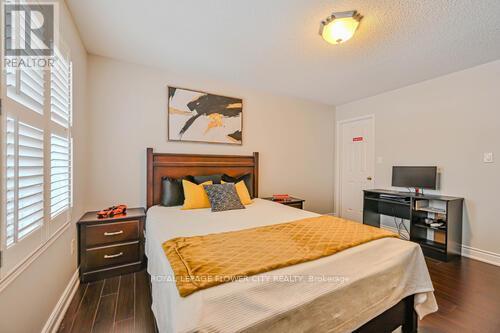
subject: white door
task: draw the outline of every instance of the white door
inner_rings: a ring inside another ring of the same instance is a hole
[[[340,209],[341,217],[355,221],[362,222],[363,218],[363,190],[373,188],[374,180],[374,118],[372,116],[339,122],[339,136],[340,142],[339,146],[340,152],[339,156],[340,176]]]

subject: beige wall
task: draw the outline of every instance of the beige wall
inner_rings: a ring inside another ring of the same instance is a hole
[[[73,222],[66,231],[48,248],[24,271],[0,293],[0,332],[28,332],[40,332],[60,298],[67,285],[77,268],[76,250],[72,255],[70,249],[72,239],[76,239],[76,228]],[[74,209],[73,220],[76,221],[82,214],[85,205],[84,201],[85,197],[87,179],[86,164],[87,148],[85,144],[87,135],[86,97],[87,53],[82,44],[77,30],[63,1],[60,7],[61,13],[61,35],[70,48],[74,73],[74,96],[73,101],[74,131]]]
[[[88,181],[89,208],[96,209],[115,203],[125,203],[131,206],[145,206],[146,192],[146,147],[152,147],[159,152],[222,154],[250,154],[254,151],[260,152],[260,196],[270,195],[274,193],[289,193],[306,199],[306,209],[325,213],[333,211],[333,163],[334,107],[288,97],[272,95],[198,78],[190,78],[152,68],[130,64],[96,56],[89,56],[88,69],[90,125],[89,145],[91,153],[88,165],[92,176]],[[244,129],[242,146],[193,143],[168,142],[166,131],[166,111],[167,95],[166,88],[168,84],[244,98]]]
[[[500,60],[366,99],[361,100],[337,107],[337,121],[369,114],[375,114],[376,140],[376,155],[384,160],[375,167],[375,187],[389,188],[391,181],[391,169],[393,165],[438,165],[442,173],[440,193],[465,197],[465,217],[463,227],[463,244],[474,248],[500,254],[500,224],[498,220],[498,191],[500,184]],[[493,164],[483,164],[483,152],[494,152],[497,161]]]

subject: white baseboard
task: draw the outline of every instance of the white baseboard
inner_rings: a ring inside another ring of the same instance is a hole
[[[43,328],[41,333],[52,333],[56,332],[59,327],[70,304],[75,294],[78,289],[80,283],[79,276],[79,272],[80,271],[76,270],[65,289],[59,300]]]
[[[500,254],[471,247],[470,246],[462,245],[462,249],[461,254],[463,256],[490,264],[500,266]],[[391,226],[381,225],[381,228],[397,233],[397,229]],[[402,232],[407,235],[405,231]]]
[[[471,246],[462,245],[462,256],[463,256],[480,261],[494,265],[499,266],[500,266],[500,254],[475,248],[469,247]]]

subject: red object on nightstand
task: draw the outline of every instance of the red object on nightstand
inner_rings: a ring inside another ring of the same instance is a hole
[[[290,199],[290,196],[287,194],[274,194],[272,198],[273,198],[273,201],[285,201]]]
[[[102,210],[97,213],[97,217],[100,218],[106,218],[113,217],[117,215],[126,215],[127,205],[121,204],[120,205],[116,205]]]

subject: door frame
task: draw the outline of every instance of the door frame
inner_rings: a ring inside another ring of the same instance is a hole
[[[375,165],[376,155],[375,153],[376,149],[375,140],[376,136],[375,131],[375,114],[371,114],[367,115],[361,116],[336,121],[336,132],[335,155],[335,178],[336,182],[334,188],[335,193],[334,194],[334,205],[335,203],[334,211],[335,211],[334,215],[341,218],[342,208],[342,164],[340,161],[341,154],[340,152],[342,141],[341,131],[342,125],[352,122],[369,119],[372,120],[372,136],[374,152],[373,168],[374,172],[373,179],[375,182]]]

